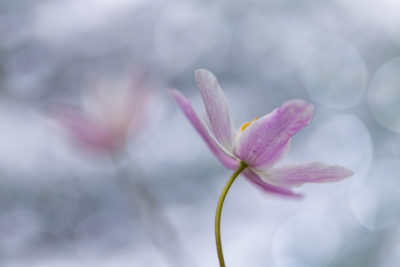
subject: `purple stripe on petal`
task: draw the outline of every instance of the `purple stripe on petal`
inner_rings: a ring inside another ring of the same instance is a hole
[[[238,160],[229,155],[222,150],[216,143],[210,135],[203,123],[198,117],[194,111],[192,106],[190,102],[183,94],[178,91],[174,90],[169,90],[169,92],[176,101],[184,113],[191,123],[201,136],[207,144],[210,149],[213,153],[220,161],[225,167],[232,170],[238,168],[239,164]]]
[[[283,150],[287,149],[287,143],[293,135],[308,124],[312,118],[314,106],[302,100],[292,100],[283,104],[281,107],[266,115],[251,124],[238,136],[237,143],[235,149],[235,153],[239,158],[250,166],[256,168],[262,166],[269,165],[273,162],[277,161],[283,153]]]
[[[300,198],[303,197],[299,194],[294,192],[290,189],[277,186],[269,184],[262,180],[261,179],[255,172],[248,168],[243,171],[243,175],[251,182],[264,191],[268,193],[275,194],[287,197],[296,198]]]
[[[220,87],[216,78],[212,73],[204,69],[200,69],[195,72],[195,77],[197,85],[202,96],[208,118],[210,124],[210,128],[212,132],[217,140],[224,148],[230,152],[232,152],[233,148],[233,139],[234,141],[232,124],[229,113],[229,109],[228,102],[221,88]]]
[[[271,169],[265,174],[267,174],[266,178],[274,184],[292,187],[301,185],[305,183],[312,183],[331,182],[341,180],[348,177],[354,173],[352,171],[344,167],[335,165],[332,166],[317,162],[312,162],[314,163],[309,163],[300,165],[284,166],[286,167],[276,168]]]

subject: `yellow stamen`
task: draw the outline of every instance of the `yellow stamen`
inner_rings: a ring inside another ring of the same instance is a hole
[[[251,123],[255,122],[258,118],[257,116],[250,122],[245,122],[240,128],[240,132],[243,132]]]
[[[240,131],[241,132],[243,132],[250,124],[250,122],[246,122],[241,126]]]
[[[256,116],[250,123],[250,124],[256,121],[257,119],[258,121],[258,116]]]

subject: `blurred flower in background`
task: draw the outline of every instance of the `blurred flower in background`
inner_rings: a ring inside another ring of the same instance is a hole
[[[129,138],[134,136],[141,128],[145,128],[145,121],[148,114],[150,91],[150,87],[144,84],[144,78],[139,76],[128,77],[127,79],[106,80],[103,76],[100,80],[95,80],[84,96],[79,106],[63,104],[54,107],[55,117],[77,141],[81,145],[98,152],[105,152],[111,154],[118,154],[124,147]]]
[[[54,107],[53,115],[75,140],[78,149],[82,146],[88,151],[111,158],[111,167],[116,171],[109,176],[116,181],[118,187],[126,198],[126,204],[136,211],[136,218],[142,226],[135,225],[127,216],[116,213],[109,215],[110,211],[103,211],[91,215],[78,225],[78,240],[82,239],[85,246],[79,245],[85,252],[89,246],[92,251],[88,254],[98,255],[109,252],[110,248],[119,249],[130,245],[130,238],[123,238],[130,227],[143,229],[143,233],[149,237],[153,244],[164,256],[170,266],[196,266],[188,256],[185,248],[179,239],[178,233],[167,217],[163,216],[163,208],[156,196],[149,188],[145,175],[141,173],[141,167],[135,164],[128,150],[129,141],[134,140],[138,132],[145,129],[150,112],[154,116],[157,108],[150,109],[150,104],[154,89],[151,86],[145,75],[136,73],[128,75],[124,78],[107,80],[103,77],[93,82],[93,87],[89,87],[79,106],[61,104]],[[104,235],[104,239],[98,237],[99,231]],[[118,219],[119,224],[112,223]]]
[[[397,267],[400,254],[398,188],[398,162],[400,158],[398,59],[400,55],[398,3],[391,0],[375,1],[258,1],[199,1],[117,0],[85,1],[69,0],[49,1],[3,0],[0,4],[0,200],[0,252],[2,266],[35,266],[217,266],[213,237],[213,211],[219,192],[229,173],[214,160],[166,92],[166,88],[178,88],[193,101],[194,108],[198,109],[203,103],[193,87],[193,71],[200,68],[210,69],[219,79],[230,102],[235,126],[290,99],[301,98],[316,105],[313,123],[294,136],[291,150],[280,164],[302,163],[317,159],[328,164],[346,166],[355,172],[353,178],[329,185],[304,185],[300,191],[308,197],[299,202],[289,202],[262,195],[241,178],[233,188],[225,207],[223,237],[227,266],[248,266],[295,267],[310,266],[345,267],[372,266]],[[150,100],[150,112],[139,116],[136,111],[114,119],[121,111],[138,108],[120,103],[118,90],[134,95],[127,102],[143,99],[143,106]],[[63,103],[71,127],[60,131],[61,126],[45,112],[55,103]],[[160,218],[142,214],[157,214],[158,210],[173,229],[179,229],[175,242],[158,243],[154,240],[169,240],[168,232],[158,230],[152,223]],[[146,187],[159,205],[147,205],[133,194],[133,181],[145,181]],[[124,153],[118,163],[111,161],[107,149],[123,145]],[[136,86],[132,76],[139,75],[144,69],[149,86]],[[81,120],[102,130],[102,134],[93,138],[92,132],[80,127]],[[186,257],[178,257],[179,245],[184,246]],[[107,144],[100,151],[96,144]],[[150,229],[158,239],[149,236]]]

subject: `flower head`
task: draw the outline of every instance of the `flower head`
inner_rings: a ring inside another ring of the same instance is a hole
[[[82,103],[77,106],[66,104],[59,105],[55,109],[55,117],[69,132],[76,141],[95,152],[107,153],[114,152],[124,146],[127,140],[128,135],[132,135],[140,129],[144,119],[145,113],[145,108],[148,101],[148,96],[147,87],[144,85],[139,76],[133,76],[132,79],[126,79],[110,80],[104,79],[96,80],[89,89],[87,95],[81,99]]]
[[[272,167],[286,154],[290,146],[291,137],[311,122],[314,106],[302,100],[292,100],[288,101],[278,108],[260,118],[256,118],[243,124],[238,131],[234,130],[229,111],[228,102],[214,75],[210,72],[204,69],[195,71],[195,78],[205,106],[206,114],[203,120],[198,117],[188,99],[181,92],[170,89],[170,93],[176,101],[186,116],[204,140],[210,149],[227,169],[237,169],[242,161],[248,166],[243,172],[247,179],[265,191],[271,193],[289,196],[300,196],[290,189],[306,183],[328,182],[340,180],[352,175],[352,171],[344,167],[338,166],[332,166],[317,162],[276,168]]]

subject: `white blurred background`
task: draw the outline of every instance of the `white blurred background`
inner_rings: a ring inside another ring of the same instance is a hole
[[[354,176],[339,183],[306,185],[297,190],[306,196],[299,202],[265,195],[242,178],[237,181],[228,196],[222,218],[222,236],[227,267],[248,267],[397,267],[400,259],[400,11],[400,2],[394,0],[372,1],[349,0],[333,1],[258,0],[218,1],[96,0],[0,0],[0,266],[15,267],[136,266],[161,267],[218,266],[214,240],[214,212],[219,192],[230,175],[211,154],[168,94],[167,88],[181,89],[194,103],[201,115],[203,106],[193,78],[194,69],[205,68],[215,73],[229,100],[235,126],[271,111],[288,99],[301,98],[316,104],[316,113],[312,123],[293,138],[292,149],[282,163],[298,163],[316,160],[346,166],[355,172]]]

